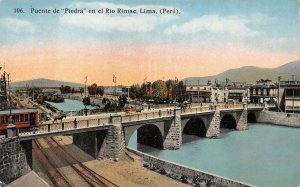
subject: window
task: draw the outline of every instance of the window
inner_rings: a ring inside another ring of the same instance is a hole
[[[21,114],[20,117],[20,122],[24,122],[24,114]]]
[[[15,117],[16,116],[12,115],[12,121],[15,122]]]
[[[25,121],[28,121],[28,116],[29,115],[25,114]]]
[[[5,116],[1,116],[1,124],[5,124]]]
[[[19,122],[19,115],[15,115],[15,122]]]

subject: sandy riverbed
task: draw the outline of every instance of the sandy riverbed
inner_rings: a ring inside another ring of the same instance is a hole
[[[143,163],[142,159],[138,156],[130,153],[130,158],[128,155],[124,155],[118,162],[107,159],[100,160],[96,160],[92,157],[81,150],[72,144],[72,138],[68,136],[60,136],[55,138],[62,145],[66,148],[67,152],[74,156],[92,170],[120,186],[128,186],[132,187],[143,186],[188,186],[165,176],[161,175],[148,169],[142,167]],[[33,154],[33,160],[34,158],[33,167],[35,172],[47,182],[50,186],[54,186],[50,179],[46,174],[45,168],[43,166],[39,161],[36,155]],[[71,179],[77,176],[72,176],[71,167],[64,165],[66,164],[60,163],[60,158],[52,158],[56,155],[52,154],[50,159],[54,159],[57,164],[57,168],[63,173],[67,173],[67,177]],[[51,153],[51,148],[46,150]],[[72,182],[75,186],[77,184]]]

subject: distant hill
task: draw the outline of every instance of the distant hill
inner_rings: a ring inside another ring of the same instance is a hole
[[[187,80],[187,84],[193,84],[197,85],[199,79],[199,84],[206,84],[208,80],[211,80],[213,83],[216,78],[219,82],[221,81],[225,81],[226,78],[228,78],[232,81],[242,82],[255,83],[255,81],[259,80],[260,79],[267,79],[267,78],[273,81],[273,82],[277,82],[278,76],[282,76],[282,80],[290,80],[292,79],[292,75],[295,75],[295,80],[300,80],[300,61],[294,61],[278,67],[276,68],[263,68],[251,66],[247,66],[235,69],[231,69],[219,74],[213,76],[201,77],[190,77],[183,79],[183,81]]]
[[[60,87],[61,85],[75,87],[84,87],[84,84],[68,82],[61,81],[55,80],[44,79],[42,78],[40,79],[28,80],[24,81],[14,82],[11,83],[11,87],[26,87],[26,85],[29,85],[31,87],[33,84],[36,87]]]

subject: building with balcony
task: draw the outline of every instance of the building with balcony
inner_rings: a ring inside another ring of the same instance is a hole
[[[209,102],[211,101],[212,89],[213,89],[212,85],[188,85],[190,86],[186,86],[186,100],[188,100],[195,103],[204,103]]]
[[[280,81],[280,89],[281,87],[284,91],[283,100],[284,106],[282,107],[286,113],[300,113],[300,81],[296,81],[292,80],[294,81]]]
[[[278,88],[278,84],[272,82],[271,80],[267,79],[261,79],[255,82],[257,84],[249,85],[250,97],[250,102],[253,103],[276,103],[278,100],[278,93],[279,95]]]

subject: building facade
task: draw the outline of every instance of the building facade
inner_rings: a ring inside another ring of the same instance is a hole
[[[255,82],[257,83],[249,86],[250,94],[250,102],[253,103],[277,103],[278,101],[279,90],[278,89],[278,84],[272,82],[271,80],[267,79],[261,79]]]
[[[300,113],[300,81],[280,81],[280,87],[284,90],[283,101],[284,104],[283,108],[285,112],[290,113]]]

